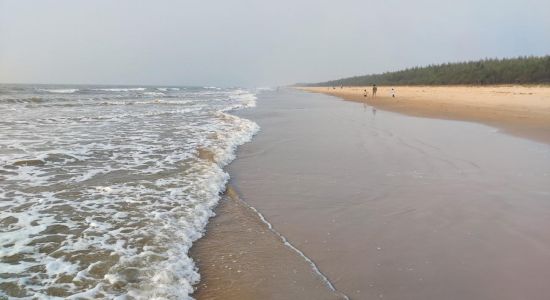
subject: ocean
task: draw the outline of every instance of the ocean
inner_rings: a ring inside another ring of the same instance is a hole
[[[166,87],[4,85],[0,89],[0,297],[59,298],[82,298],[188,299],[200,277],[196,267],[188,252],[194,241],[201,237],[229,178],[223,167],[234,159],[236,147],[250,140],[260,128],[254,122],[232,115],[232,111],[255,106],[257,90],[207,87]]]

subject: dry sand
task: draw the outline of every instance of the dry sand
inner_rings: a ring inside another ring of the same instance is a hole
[[[238,157],[227,169],[241,199],[261,212],[274,227],[318,266],[339,291],[353,299],[444,300],[482,299],[487,300],[548,300],[550,271],[550,150],[549,145],[503,134],[491,127],[473,123],[406,116],[320,94],[295,91],[261,93],[256,109],[238,112],[241,116],[256,121],[262,129],[252,142],[239,147]],[[194,246],[192,257],[197,259],[203,279],[196,295],[198,299],[323,299],[335,296],[320,285],[320,281],[301,257],[284,246],[247,207],[225,200],[217,209],[218,216],[211,221],[206,236]]]
[[[479,122],[501,128],[510,133],[531,138],[543,142],[550,143],[550,86],[519,86],[515,85],[507,86],[412,86],[378,87],[377,98],[372,98],[372,87],[313,87],[303,87],[299,89],[314,92],[319,92],[340,97],[347,100],[366,102],[370,105],[387,110],[417,116],[472,121]],[[391,88],[395,89],[395,98],[391,98]],[[368,96],[364,97],[366,88]]]

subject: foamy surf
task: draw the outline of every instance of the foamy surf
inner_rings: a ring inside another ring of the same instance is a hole
[[[102,88],[92,89],[96,91],[115,92],[120,92],[139,91],[144,91],[148,88],[141,87],[137,87],[139,88]]]
[[[78,91],[78,89],[39,89],[37,90],[50,93],[65,94],[69,94],[74,93]]]
[[[0,297],[52,298],[89,298],[188,299],[200,277],[193,261],[187,254],[194,241],[201,237],[229,178],[223,167],[234,159],[236,147],[250,140],[259,128],[254,122],[228,114],[232,110],[255,106],[255,95],[249,91],[241,89],[204,90],[200,88],[162,91],[170,96],[145,101],[135,92],[145,92],[134,88],[96,88],[99,94],[108,90],[117,95],[94,94],[89,87],[79,87],[75,92],[44,98],[38,102],[18,101],[32,97],[33,87],[18,89],[0,96],[0,113],[6,116],[0,126],[5,138],[0,141],[0,195],[2,212],[0,218]],[[70,106],[55,106],[54,103],[70,103]],[[22,112],[17,114],[6,114],[14,109]],[[201,151],[210,153],[207,158]]]

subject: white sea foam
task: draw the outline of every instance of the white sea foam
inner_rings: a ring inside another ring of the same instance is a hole
[[[234,104],[228,106],[221,111],[228,111],[238,109],[255,107],[257,98],[254,94],[248,92],[243,90],[236,90],[229,95],[230,100],[234,100]]]
[[[94,89],[92,90],[101,91],[116,92],[120,92],[137,91],[145,91],[146,89],[147,88],[140,87],[138,88],[102,88]]]
[[[74,93],[80,90],[78,89],[38,89],[41,91],[50,92],[48,93],[65,94],[69,94]]]
[[[166,96],[166,94],[161,92],[145,92],[142,94],[146,95],[153,96]]]
[[[163,87],[160,87],[156,88],[156,89],[162,92],[173,91],[180,91],[180,88],[172,88],[174,87],[167,88]]]
[[[194,263],[187,253],[193,242],[201,237],[229,177],[222,168],[234,158],[236,146],[248,141],[259,128],[255,123],[226,113],[228,109],[253,106],[256,98],[245,90],[218,90],[208,93],[201,91],[181,92],[174,98],[149,100],[126,98],[121,102],[116,96],[91,96],[77,107],[53,107],[46,102],[19,114],[7,115],[0,128],[6,138],[0,141],[0,169],[3,182],[0,192],[3,226],[0,236],[0,257],[13,257],[14,262],[0,261],[0,283],[14,284],[28,295],[39,298],[49,298],[53,289],[61,290],[71,298],[88,297],[93,298],[188,299],[200,277]],[[214,154],[214,162],[199,158],[199,149],[206,149]],[[64,101],[76,101],[69,93]],[[0,297],[8,295],[0,290]]]

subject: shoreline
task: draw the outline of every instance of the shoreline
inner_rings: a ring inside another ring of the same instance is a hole
[[[379,86],[376,99],[372,99],[372,87],[335,87],[296,87],[296,89],[309,92],[320,93],[338,97],[345,100],[364,103],[385,110],[420,117],[443,119],[476,122],[499,128],[504,132],[517,136],[545,143],[550,145],[550,85],[493,85],[489,86],[443,85],[441,86]],[[396,98],[391,97],[391,88],[395,89]],[[365,88],[368,93],[368,97],[364,97]]]
[[[349,298],[335,290],[332,284],[309,258],[287,241],[285,237],[275,230],[262,214],[239,197],[235,186],[228,184],[226,191],[215,210],[216,214],[208,223],[205,236],[195,242],[190,252],[190,256],[194,258],[202,278],[195,287],[195,291],[191,296],[197,299],[218,299],[229,300],[252,299],[304,299],[308,298],[332,300],[345,299]]]
[[[223,169],[230,174],[230,179],[222,196],[214,211],[215,215],[208,222],[203,237],[194,242],[189,254],[193,259],[201,277],[200,281],[194,287],[194,292],[190,296],[196,299],[217,299],[230,300],[253,299],[298,299],[347,300],[348,296],[335,288],[333,283],[322,271],[315,262],[277,230],[263,214],[241,197],[238,186],[245,183],[238,181],[238,172],[232,170],[242,159],[248,157],[247,148],[254,147],[257,136],[250,141],[238,147],[235,160]],[[252,120],[247,114],[256,115],[255,109],[233,112],[237,116]],[[199,155],[206,159],[212,159],[212,154],[200,148]],[[257,135],[262,135],[261,130]]]

